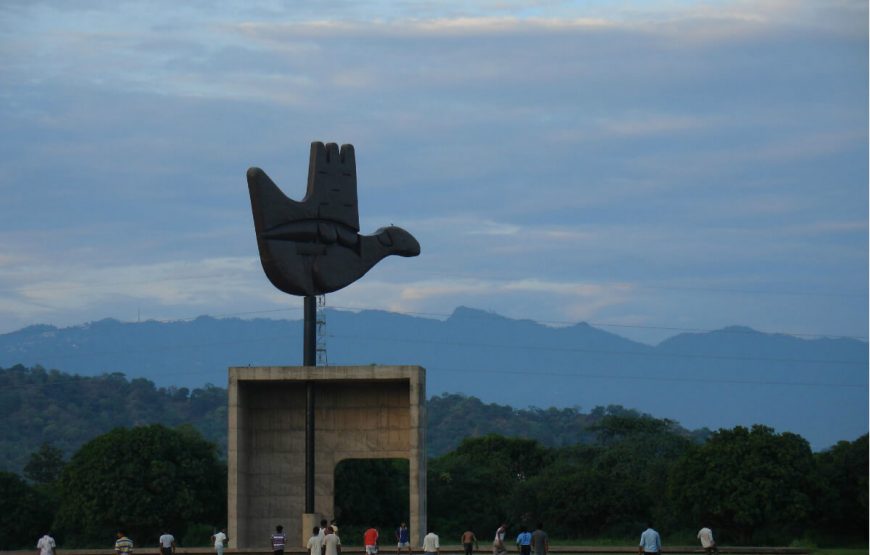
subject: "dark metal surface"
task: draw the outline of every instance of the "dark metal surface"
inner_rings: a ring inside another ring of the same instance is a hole
[[[303,366],[316,366],[316,298],[310,295],[304,297],[304,318],[303,341]]]
[[[309,380],[306,384],[306,421],[305,446],[306,450],[305,467],[305,475],[306,479],[305,488],[305,512],[310,514],[314,512],[314,479],[315,457],[315,420],[314,416],[315,406],[315,383]]]
[[[305,460],[305,513],[314,513],[314,499],[315,427],[314,409],[315,411],[314,383],[309,380],[306,384],[305,442],[306,455]],[[309,295],[304,297],[304,335],[303,362],[304,366],[316,366],[316,298]]]
[[[247,177],[260,258],[267,277],[278,289],[293,295],[314,296],[339,290],[360,278],[379,261],[388,255],[417,256],[420,252],[420,245],[414,237],[402,228],[391,226],[378,229],[373,235],[359,235],[355,154],[352,145],[325,144],[316,142],[311,144],[307,192],[301,203],[288,198],[262,169],[254,168],[248,170]]]

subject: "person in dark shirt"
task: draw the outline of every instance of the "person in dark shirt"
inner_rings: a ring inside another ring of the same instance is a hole
[[[271,542],[272,548],[274,555],[283,555],[286,542],[286,536],[283,532],[283,526],[279,525],[276,527],[276,531],[271,537]]]

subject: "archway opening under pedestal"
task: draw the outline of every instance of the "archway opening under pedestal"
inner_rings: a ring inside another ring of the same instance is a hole
[[[405,459],[345,459],[336,465],[335,476],[334,517],[340,528],[341,540],[350,545],[359,545],[362,541],[362,532],[370,527],[374,527],[380,531],[380,543],[385,549],[393,544],[393,531],[400,523],[409,521],[409,461]]]

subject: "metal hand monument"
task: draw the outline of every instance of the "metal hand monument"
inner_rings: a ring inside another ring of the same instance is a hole
[[[373,236],[360,235],[357,195],[356,165],[353,145],[342,145],[340,152],[337,145],[314,142],[311,146],[307,192],[301,203],[288,198],[260,168],[249,168],[247,177],[260,257],[265,273],[274,286],[287,293],[302,296],[314,296],[336,291],[356,281],[384,257],[394,254],[407,257],[420,254],[420,245],[409,232],[394,226],[378,229]]]
[[[373,236],[359,235],[356,168],[353,145],[343,145],[340,150],[336,144],[315,142],[311,144],[307,192],[301,203],[288,198],[260,168],[248,169],[247,178],[261,263],[268,278],[275,287],[289,294],[304,296],[304,366],[315,366],[315,296],[338,290],[356,281],[384,257],[394,254],[407,257],[420,255],[420,245],[406,230],[394,226],[378,229]],[[314,510],[314,383],[306,382],[306,458],[305,511],[312,515]]]

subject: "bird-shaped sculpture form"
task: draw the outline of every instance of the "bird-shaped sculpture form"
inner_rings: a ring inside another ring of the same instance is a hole
[[[301,203],[288,198],[262,169],[253,167],[248,170],[247,177],[257,240],[262,265],[268,278],[275,287],[289,294],[304,296],[314,296],[336,291],[359,279],[379,261],[389,255],[409,257],[420,255],[420,245],[412,235],[403,229],[393,226],[378,229],[374,235],[360,235],[357,199],[357,181],[354,149],[352,145],[325,144],[315,141],[311,145],[307,191]]]

